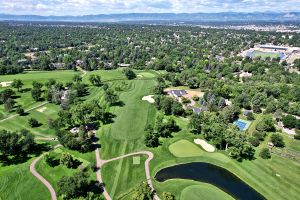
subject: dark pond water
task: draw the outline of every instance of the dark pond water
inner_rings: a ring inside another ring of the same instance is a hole
[[[255,190],[248,185],[236,176],[227,170],[223,168],[208,163],[198,162],[193,163],[181,164],[165,168],[161,170],[156,174],[155,179],[160,182],[166,181],[166,180],[179,178],[180,179],[188,179],[203,182],[209,183],[221,189],[236,199],[245,200],[265,200],[265,198]]]

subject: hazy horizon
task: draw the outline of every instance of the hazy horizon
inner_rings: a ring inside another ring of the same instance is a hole
[[[266,0],[262,1],[258,0],[210,0],[197,0],[193,1],[185,0],[154,0],[150,1],[142,0],[129,0],[127,1],[115,0],[38,0],[0,0],[0,9],[2,14],[20,15],[63,16],[69,15],[74,16],[108,14],[121,14],[144,13],[210,13],[233,12],[238,12],[247,13],[258,12],[262,13],[267,12],[300,12],[300,1],[296,2],[293,0]]]

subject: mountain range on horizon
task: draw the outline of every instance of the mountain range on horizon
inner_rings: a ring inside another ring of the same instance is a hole
[[[0,14],[0,21],[55,21],[86,22],[123,22],[128,21],[132,22],[137,21],[174,21],[178,22],[182,21],[187,22],[203,22],[226,21],[300,21],[300,12],[264,12],[266,13],[258,12],[247,13],[237,12],[223,12],[221,13],[139,13],[117,14],[103,14],[93,15],[71,16],[70,15],[64,16],[52,16],[30,15],[20,15],[4,14]]]

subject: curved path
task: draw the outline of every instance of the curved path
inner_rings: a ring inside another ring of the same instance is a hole
[[[151,190],[154,194],[154,199],[156,200],[160,200],[154,189],[151,179],[150,172],[150,166],[149,168],[150,162],[154,156],[152,152],[148,151],[144,151],[132,153],[121,156],[107,160],[102,160],[100,156],[100,152],[98,148],[95,150],[96,156],[96,161],[98,169],[96,173],[99,183],[103,184],[103,182],[101,174],[101,167],[105,164],[114,161],[122,159],[128,157],[138,155],[147,155],[148,157],[146,161],[145,162],[145,169],[147,182]],[[112,200],[112,199],[105,188],[104,184],[103,186],[103,194],[106,199],[107,200]]]
[[[30,172],[46,186],[49,191],[51,195],[51,199],[53,200],[57,200],[56,193],[54,189],[51,184],[36,171],[35,168],[36,163],[44,156],[42,155],[40,156],[33,161],[30,166]]]
[[[38,161],[45,155],[43,154],[37,158],[31,163],[30,167],[30,171],[33,175],[34,176],[39,180],[46,186],[49,191],[51,195],[51,199],[53,200],[57,200],[56,193],[54,189],[50,183],[36,171],[35,166]],[[55,146],[54,149],[59,147],[63,145],[61,145],[59,144]]]

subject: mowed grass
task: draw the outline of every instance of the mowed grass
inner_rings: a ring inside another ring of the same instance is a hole
[[[0,78],[0,82],[5,82],[12,81],[15,79],[21,79],[24,84],[23,88],[30,88],[32,87],[32,83],[33,81],[37,81],[43,83],[44,83],[49,79],[54,79],[57,81],[65,83],[71,80],[75,74],[81,73],[69,70],[65,70],[61,71],[35,71],[25,72],[20,74],[12,75],[1,75]]]
[[[63,165],[59,165],[54,167],[49,166],[45,161],[46,160],[42,159],[36,164],[36,169],[45,179],[49,181],[56,191],[58,190],[57,184],[60,179],[64,176],[72,176],[74,173],[79,172],[79,169],[67,168],[67,167]],[[95,161],[95,157],[94,152],[84,153],[80,153],[76,151],[72,151],[62,147],[58,148],[60,149],[55,149],[54,152],[55,152],[61,155],[61,154],[65,152],[70,153],[73,157],[75,159],[80,161],[82,166],[84,167],[88,167],[90,163]],[[96,180],[96,174],[89,170],[90,177],[90,180]]]
[[[146,181],[146,176],[145,171],[144,164],[146,160],[146,156],[140,156],[140,164],[133,164],[132,159],[134,157],[129,157],[118,161],[114,161],[103,166],[102,170],[102,174],[106,188],[108,192],[113,199],[130,199],[130,191],[138,185],[143,181]],[[120,170],[122,170],[120,174]]]
[[[203,151],[198,147],[194,144],[193,143],[186,140],[180,140],[174,143],[169,146],[169,149],[172,154],[177,157],[188,157],[201,156],[203,153]]]
[[[153,93],[153,88],[155,84],[155,80],[134,80],[130,81],[125,81],[129,84],[123,91],[119,92],[120,96],[120,100],[125,104],[122,106],[115,106],[110,109],[110,112],[116,116],[113,123],[104,126],[97,132],[100,138],[101,148],[101,155],[103,159],[107,159],[126,154],[143,150],[146,148],[144,144],[145,127],[149,124],[153,124],[156,116],[156,110],[154,106],[148,102],[142,101],[142,97]],[[139,165],[134,165],[133,162],[132,157],[113,162],[103,166],[102,171],[104,182],[110,195],[115,199],[130,199],[130,195],[128,193],[137,185],[146,180],[145,175],[144,163],[146,158],[142,156]],[[112,87],[119,87],[124,84],[122,80],[112,83]],[[112,173],[115,176],[111,176]]]
[[[0,121],[0,129],[4,129],[12,131],[17,131],[21,129],[25,129],[29,130],[37,136],[43,136],[41,137],[48,136],[54,136],[54,130],[48,128],[48,119],[51,118],[55,118],[57,117],[57,113],[60,109],[58,105],[51,104],[47,104],[41,107],[42,108],[45,107],[46,109],[42,112],[38,111],[40,108],[38,108],[29,112],[28,115],[24,116],[15,116],[14,118],[8,119],[4,121]],[[38,127],[32,128],[28,125],[28,121],[30,118],[34,118],[38,120],[39,121],[41,125]]]
[[[51,199],[50,194],[45,186],[43,185],[30,173],[29,168],[32,159],[27,162],[19,165],[3,166],[0,167],[0,199],[7,200],[34,200]]]
[[[17,103],[15,104],[21,106],[24,110],[29,109],[36,106],[44,102],[38,102],[34,101],[31,95],[30,89],[32,88],[32,83],[33,81],[37,81],[43,83],[44,83],[50,79],[54,79],[59,82],[65,83],[71,81],[74,75],[80,73],[69,70],[65,70],[67,71],[39,71],[25,72],[21,74],[11,75],[0,75],[0,82],[3,82],[12,81],[15,79],[19,79],[24,83],[23,90],[24,91],[19,92],[15,89],[10,86],[11,87],[0,87],[0,91],[3,91],[5,89],[12,89],[16,91],[16,96],[14,100]],[[4,106],[0,104],[0,119],[3,119],[12,115],[16,113],[14,111],[10,113],[6,112],[5,113]]]
[[[196,185],[189,186],[183,189],[180,196],[180,200],[197,200],[201,199],[206,200],[233,200],[235,199],[223,191],[212,185],[204,183],[200,183]]]
[[[252,57],[256,58],[257,57],[266,58],[268,57],[272,59],[272,58],[276,58],[280,57],[278,53],[266,52],[258,51],[256,50],[252,52]]]

